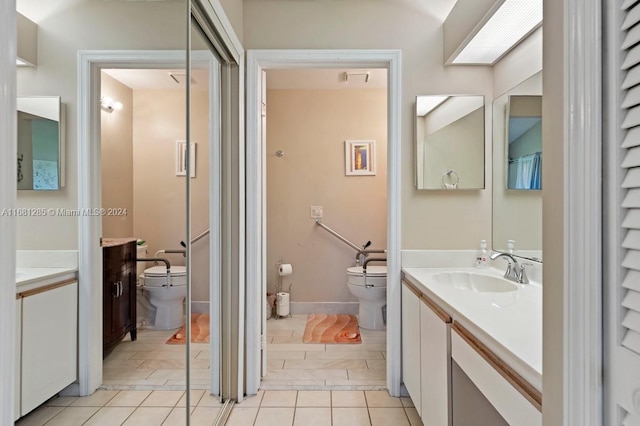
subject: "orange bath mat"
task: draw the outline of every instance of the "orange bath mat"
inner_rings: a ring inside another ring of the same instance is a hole
[[[210,319],[209,314],[197,313],[191,315],[191,343],[209,343],[209,332],[210,334],[209,323]],[[185,344],[186,340],[186,326],[184,326],[179,330],[166,341],[166,344]]]
[[[357,344],[361,343],[361,339],[357,319],[355,315],[333,314],[310,314],[308,317],[302,341],[305,343],[312,343],[333,344],[337,343],[344,344]]]

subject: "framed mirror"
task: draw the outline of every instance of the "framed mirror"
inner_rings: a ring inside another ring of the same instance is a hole
[[[537,261],[542,261],[542,190],[517,190],[534,188],[524,186],[540,181],[539,172],[534,171],[536,152],[541,163],[541,134],[542,72],[531,77],[497,98],[493,102],[493,135],[492,139],[493,155],[493,214],[492,225],[493,239],[492,250],[502,252],[511,252],[516,255]],[[513,163],[519,159],[527,163],[519,166]]]
[[[485,130],[484,97],[480,95],[425,95],[416,97],[415,131],[416,177],[416,189],[444,190],[484,189],[485,155]]]
[[[45,191],[60,190],[64,185],[64,110],[60,97],[53,96],[39,97],[17,97],[17,189],[22,190],[40,190]]]

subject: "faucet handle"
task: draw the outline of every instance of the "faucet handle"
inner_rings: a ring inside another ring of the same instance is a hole
[[[529,280],[526,273],[526,267],[529,266],[533,266],[533,264],[531,263],[525,262],[520,265],[519,269],[518,278],[518,282],[524,284],[528,284]]]

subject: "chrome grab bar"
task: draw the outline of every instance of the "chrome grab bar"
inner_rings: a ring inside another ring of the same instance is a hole
[[[197,236],[191,240],[191,244],[193,244],[206,236],[210,233],[210,229],[207,229]],[[183,240],[182,242],[181,240],[180,244],[182,247],[186,247],[186,245]]]
[[[358,246],[341,235],[327,226],[323,224],[320,220],[316,220],[316,225],[317,225],[324,229],[357,251],[360,252],[363,250]]]

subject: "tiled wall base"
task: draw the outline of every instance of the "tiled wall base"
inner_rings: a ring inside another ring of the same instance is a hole
[[[290,302],[290,310],[292,315],[301,314],[358,314],[359,306],[359,302]]]

